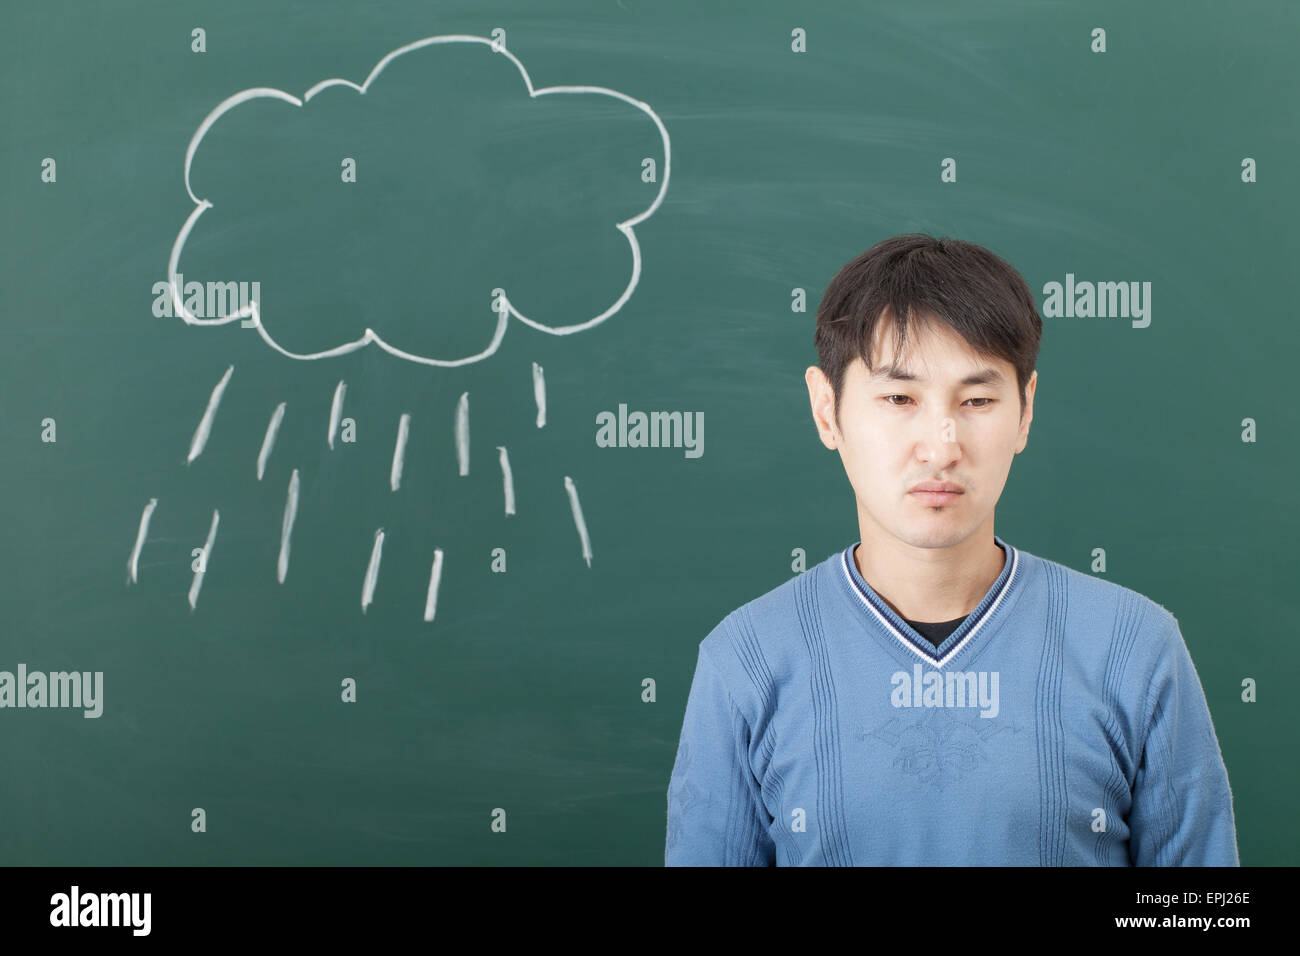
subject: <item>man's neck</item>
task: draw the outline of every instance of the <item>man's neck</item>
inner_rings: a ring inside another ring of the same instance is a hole
[[[930,549],[912,547],[891,537],[881,537],[873,540],[864,535],[852,556],[864,580],[905,620],[924,622],[945,622],[968,616],[988,592],[1004,568],[1005,554],[994,541],[990,530],[979,532],[952,548]]]

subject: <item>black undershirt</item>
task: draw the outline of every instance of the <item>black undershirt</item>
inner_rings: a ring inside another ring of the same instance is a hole
[[[966,620],[966,616],[954,620],[945,622],[921,622],[904,619],[906,623],[937,648],[949,636]],[[1005,556],[1007,550],[998,544],[998,546]]]
[[[906,623],[919,633],[937,648],[954,631],[965,621],[967,617],[963,617],[951,621],[935,623],[913,621],[905,619]]]

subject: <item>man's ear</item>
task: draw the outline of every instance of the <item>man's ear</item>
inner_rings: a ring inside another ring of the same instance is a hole
[[[810,405],[814,421],[821,441],[829,449],[837,448],[838,427],[835,421],[835,401],[832,386],[824,373],[817,365],[806,368],[805,379],[809,392]]]
[[[1025,402],[1021,417],[1020,428],[1017,445],[1015,451],[1018,455],[1026,447],[1030,426],[1033,416],[1033,403],[1036,390],[1037,374],[1036,368],[1026,383],[1025,394]]]

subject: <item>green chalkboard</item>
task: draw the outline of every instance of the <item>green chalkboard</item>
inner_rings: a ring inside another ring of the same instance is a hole
[[[3,81],[0,433],[5,451],[0,672],[80,673],[95,707],[0,707],[0,864],[662,864],[667,786],[699,642],[727,612],[790,578],[797,548],[815,563],[858,538],[854,498],[837,457],[817,441],[804,382],[820,291],[845,262],[886,236],[918,231],[977,241],[1014,263],[1038,295],[1045,326],[1033,429],[998,505],[998,534],[1020,548],[1085,571],[1104,546],[1108,576],[1175,612],[1204,684],[1234,790],[1243,864],[1300,862],[1295,766],[1263,745],[1296,720],[1295,549],[1296,404],[1289,388],[1296,338],[1286,302],[1296,257],[1294,5],[1184,3],[532,3],[50,3],[6,8],[0,42]],[[1141,295],[1111,313],[1057,309],[1053,288],[1125,282]]]

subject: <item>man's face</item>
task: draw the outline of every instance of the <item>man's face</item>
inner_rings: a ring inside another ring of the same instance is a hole
[[[873,530],[917,548],[943,548],[957,545],[991,522],[1014,456],[1026,446],[1036,382],[1036,371],[1027,383],[1025,410],[1022,418],[1014,366],[1002,359],[981,357],[954,331],[938,323],[922,329],[913,324],[902,356],[893,353],[893,332],[884,321],[877,326],[874,376],[858,358],[847,369],[836,416],[834,395],[826,377],[815,365],[805,372],[814,416],[824,445],[837,449],[857,499],[860,525],[865,536]],[[952,483],[962,493],[937,497],[912,492],[922,482]]]

